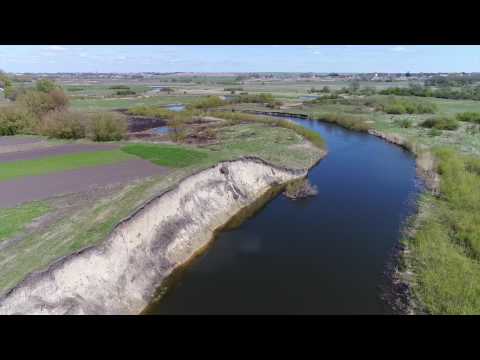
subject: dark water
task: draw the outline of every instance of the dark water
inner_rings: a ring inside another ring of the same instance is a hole
[[[318,187],[319,193],[316,197],[293,202],[280,195],[236,229],[222,232],[207,251],[186,267],[173,275],[165,295],[148,309],[147,313],[162,314],[372,314],[390,313],[389,309],[380,298],[380,287],[385,280],[383,274],[392,249],[399,239],[401,223],[414,208],[414,200],[419,188],[416,181],[414,158],[407,152],[370,135],[352,132],[335,126],[306,120],[296,120],[300,124],[320,132],[328,143],[329,155],[310,171],[309,179]]]

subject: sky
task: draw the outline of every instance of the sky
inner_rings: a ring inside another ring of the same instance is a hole
[[[0,70],[16,73],[26,72],[204,72],[361,72],[480,72],[480,46],[397,45],[169,45],[31,45],[0,45]]]

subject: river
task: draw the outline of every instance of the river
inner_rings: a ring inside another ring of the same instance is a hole
[[[413,210],[420,187],[416,174],[414,157],[406,151],[371,135],[349,131],[337,126],[304,119],[294,119],[297,123],[319,132],[328,144],[329,155],[310,171],[309,179],[320,191],[316,197],[293,201],[280,194],[237,228],[221,232],[208,249],[185,267],[175,272],[159,293],[165,293],[146,310],[150,314],[387,314],[393,312],[381,299],[381,286],[385,281],[384,270],[393,248],[399,240],[402,223]]]

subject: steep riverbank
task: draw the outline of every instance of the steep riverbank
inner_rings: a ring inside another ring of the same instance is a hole
[[[174,188],[153,199],[132,215],[117,225],[109,237],[100,245],[91,247],[57,261],[46,270],[29,276],[0,300],[0,314],[138,314],[150,302],[156,289],[172,270],[185,262],[212,239],[215,230],[227,223],[231,217],[254,202],[273,186],[306,176],[307,169],[293,170],[272,165],[254,157],[246,157],[238,160],[222,162],[185,179]]]

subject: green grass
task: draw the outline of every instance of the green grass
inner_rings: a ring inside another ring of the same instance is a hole
[[[203,152],[172,145],[163,145],[135,144],[122,146],[121,150],[126,153],[134,155],[150,161],[158,165],[172,167],[186,167],[206,159],[208,156]]]
[[[428,209],[427,214],[421,222],[414,237],[407,240],[412,253],[410,260],[416,276],[415,294],[424,306],[427,312],[435,314],[480,314],[480,159],[463,155],[449,148],[439,148],[434,152],[439,162],[438,170],[441,176],[441,196],[437,198],[427,195],[422,198],[420,209]]]
[[[32,202],[13,208],[0,209],[0,242],[6,239],[13,237],[24,229],[26,225],[27,225],[37,218],[48,212],[50,208],[45,202]]]
[[[218,144],[210,145],[203,149],[193,150],[186,147],[170,145],[150,145],[154,150],[131,145],[138,150],[135,155],[142,155],[153,160],[160,160],[160,164],[175,164],[190,165],[183,167],[173,167],[167,174],[136,182],[114,192],[91,200],[87,203],[65,212],[61,210],[57,220],[47,227],[32,232],[21,240],[0,251],[0,295],[12,288],[29,273],[43,269],[56,259],[102,241],[119,221],[127,216],[142,204],[178,183],[181,179],[224,160],[235,159],[246,155],[257,156],[277,165],[295,168],[304,168],[312,165],[318,160],[320,152],[313,146],[306,146],[304,139],[294,131],[286,128],[253,122],[253,123],[224,126],[217,128]],[[201,156],[193,155],[195,161],[191,158],[192,152]],[[165,159],[165,153],[170,154]]]
[[[70,102],[72,109],[92,111],[103,110],[111,110],[123,108],[128,108],[140,106],[151,106],[166,105],[176,103],[189,104],[206,97],[198,96],[189,96],[165,95],[163,96],[141,97],[133,97],[128,99],[112,98],[72,99]]]
[[[366,122],[367,118],[361,116],[357,116],[345,114],[331,113],[325,114],[318,114],[312,115],[313,119],[335,124],[351,130],[363,132],[367,132],[372,126]]]
[[[85,167],[105,165],[121,162],[132,158],[131,156],[119,150],[110,150],[106,151],[100,151],[79,153],[53,156],[30,160],[24,160],[8,163],[0,163],[0,181],[4,181],[27,176],[34,176],[71,170]]]
[[[239,124],[243,122],[249,122],[269,125],[275,127],[280,127],[292,130],[304,138],[310,141],[314,145],[320,149],[325,149],[326,145],[324,140],[318,132],[309,129],[290,121],[274,118],[254,115],[236,112],[222,112],[218,111],[210,113],[212,116],[228,120],[232,124]]]

